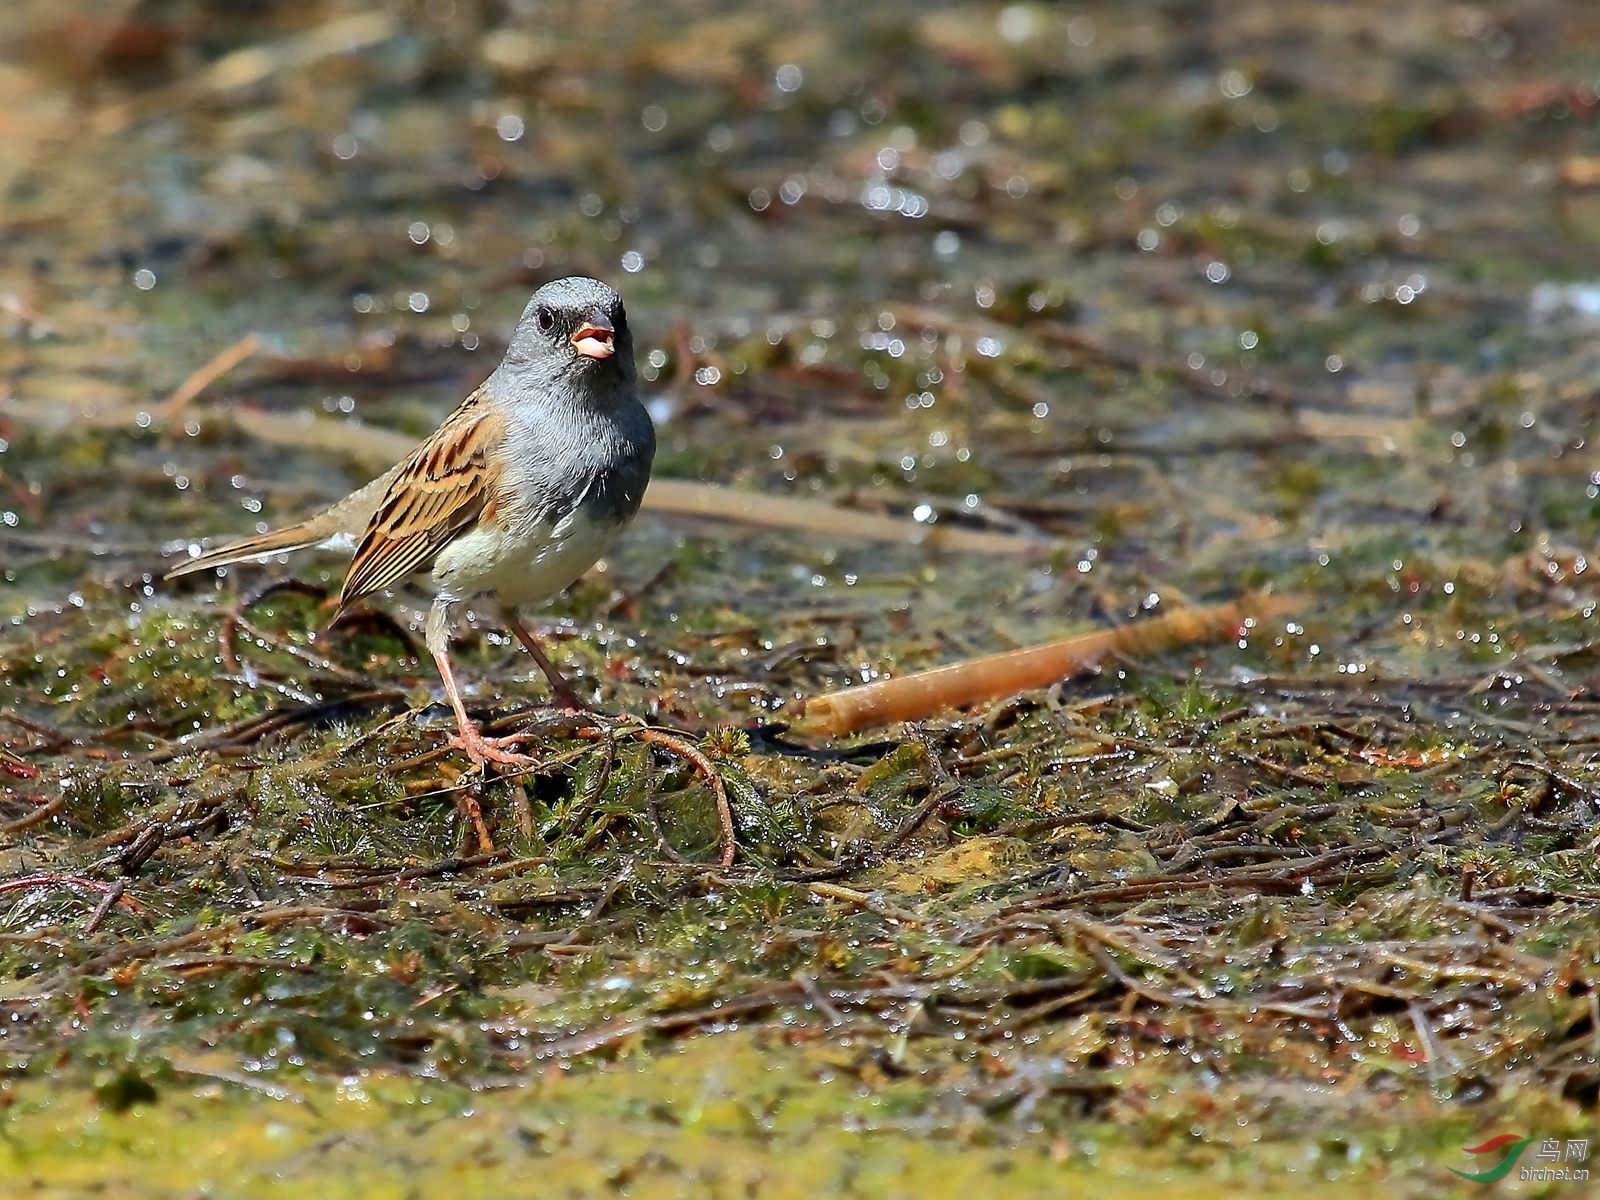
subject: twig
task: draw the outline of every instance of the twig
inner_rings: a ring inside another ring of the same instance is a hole
[[[0,881],[0,892],[30,888],[69,885],[105,893],[112,891],[112,885],[100,881],[87,879],[82,877],[52,873],[38,875]]]
[[[828,1026],[835,1027],[845,1023],[845,1018],[820,989],[814,979],[802,970],[797,970],[791,977],[802,989],[811,1002],[824,1017]]]
[[[845,508],[817,500],[738,491],[711,484],[671,479],[652,480],[643,503],[647,510],[681,516],[708,518],[865,541],[907,542],[936,547],[958,553],[979,553],[1037,557],[1050,551],[1049,541],[1008,533],[921,522]]]
[[[37,721],[26,718],[11,709],[0,709],[0,721],[17,727],[45,739],[52,747],[66,745],[73,740],[72,736]]]
[[[1137,979],[1121,968],[1106,948],[1096,939],[1086,936],[1083,940],[1086,949],[1105,974],[1131,992],[1164,1007],[1174,1008],[1201,1007],[1201,1002],[1152,985]]]
[[[462,839],[457,846],[464,851],[467,845],[466,832],[469,828],[475,836],[480,853],[493,856],[498,854],[484,819],[481,805],[472,788],[464,788],[456,793],[456,806],[462,813],[465,819]]]
[[[393,874],[386,871],[355,879],[343,880],[329,880],[316,877],[303,880],[304,885],[335,890],[360,889],[382,885],[398,886],[420,879],[463,872],[482,866],[499,863],[507,857],[504,851],[497,851],[467,856],[453,857],[405,869]]]
[[[825,899],[836,899],[850,903],[884,918],[912,926],[920,926],[925,923],[919,916],[885,904],[858,890],[826,882],[815,882],[808,886],[812,894]]]
[[[28,815],[0,826],[0,835],[11,835],[22,832],[46,821],[62,811],[65,806],[64,798],[59,797],[46,803]]]
[[[553,861],[549,856],[533,856],[514,860],[498,864],[481,872],[478,878],[485,879],[496,879],[505,878],[519,873],[532,867],[548,865]]]
[[[644,787],[647,813],[656,838],[658,847],[668,860],[678,865],[686,865],[690,862],[670,844],[662,824],[656,788],[656,773],[652,757],[647,751],[644,772]]]
[[[1461,980],[1484,981],[1512,989],[1532,989],[1537,985],[1538,979],[1527,975],[1468,964],[1433,964],[1393,952],[1381,951],[1375,956],[1378,961],[1427,977],[1443,980]],[[1547,973],[1550,965],[1541,963]]]
[[[507,781],[508,796],[514,821],[518,831],[525,840],[530,840],[534,837],[535,831],[531,805],[526,787],[520,779],[510,777]]]
[[[154,415],[163,422],[169,422],[181,413],[184,408],[211,384],[254,354],[262,344],[259,335],[252,332],[232,345],[219,352],[190,375],[169,397],[156,407]]]
[[[922,751],[930,784],[929,794],[920,806],[902,822],[879,847],[880,852],[892,851],[918,830],[933,812],[962,791],[963,787],[943,766],[936,748],[927,734],[919,725],[913,724],[909,730],[912,738]]]
[[[1303,597],[1258,595],[1237,603],[1182,609],[1160,617],[1039,646],[974,659],[801,701],[799,714],[832,735],[844,735],[869,726],[920,719],[946,709],[965,706],[1053,684],[1081,672],[1094,669],[1109,656],[1150,654],[1193,643],[1232,636],[1246,621],[1287,611],[1308,603]]]
[[[737,854],[737,834],[730,801],[721,774],[709,757],[688,741],[673,731],[644,724],[639,718],[628,716],[613,718],[599,712],[557,710],[555,715],[563,719],[577,719],[580,723],[569,736],[591,741],[598,740],[614,743],[617,736],[625,736],[663,747],[688,761],[703,778],[714,795],[722,837],[721,866],[731,866]],[[520,739],[533,736],[533,731],[526,727],[514,736]],[[584,844],[591,844],[599,830],[597,829]]]
[[[734,1017],[804,1001],[806,993],[798,984],[788,989],[776,989],[763,993],[722,1001],[711,1007],[659,1014],[630,1021],[616,1021],[576,1034],[553,1039],[538,1047],[537,1057],[579,1057],[644,1033],[661,1032],[690,1028],[710,1022],[725,1022]]]
[[[104,105],[93,113],[90,128],[96,136],[110,139],[132,123],[158,113],[204,103],[297,70],[303,71],[328,58],[345,57],[393,38],[398,31],[397,19],[384,12],[365,12],[336,17],[322,25],[280,39],[256,42],[221,55],[193,74],[186,74],[177,81],[136,92],[131,99]]]
[[[1600,804],[1600,793],[1581,782],[1554,769],[1548,765],[1524,758],[1518,758],[1503,765],[1497,773],[1497,781],[1503,785],[1505,777],[1513,769],[1521,769],[1530,771],[1540,775],[1572,794],[1587,799],[1592,803]]]
[[[346,708],[381,707],[404,704],[407,694],[399,689],[374,689],[328,700],[273,711],[244,719],[235,724],[194,736],[192,740],[175,742],[148,756],[145,761],[160,763],[200,752],[252,744],[272,732],[311,722],[326,714]]]
[[[626,730],[627,734],[639,740],[662,746],[688,760],[702,776],[712,791],[715,798],[723,842],[720,862],[723,867],[732,866],[737,852],[737,836],[730,803],[724,782],[715,766],[707,756],[689,742],[666,730],[645,726]]]
[[[701,482],[657,477],[651,481],[643,501],[644,510],[678,516],[710,519],[869,541],[911,543],[957,552],[1037,557],[1049,552],[1052,542],[1013,534],[967,528],[946,524],[931,524],[844,508],[817,500],[746,492]],[[388,466],[415,448],[415,440],[390,431],[309,415],[291,417],[241,409],[225,414],[245,433],[272,444],[342,450],[375,467]]]
[[[17,778],[26,779],[36,779],[39,773],[38,768],[27,763],[16,754],[0,746],[0,769]]]
[[[1438,1040],[1421,1007],[1415,1000],[1408,1000],[1407,1010],[1420,1041],[1425,1065],[1431,1083],[1437,1084],[1440,1068],[1441,1049]]]
[[[1061,1010],[1082,1002],[1105,990],[1106,983],[1105,979],[1098,979],[1078,989],[1028,1008],[997,1024],[984,1029],[978,1036],[985,1041],[1007,1037]]]
[[[136,912],[144,912],[146,907],[130,897],[122,896],[119,884],[111,884],[78,876],[53,873],[45,873],[39,875],[0,881],[0,892],[36,887],[69,886],[105,893],[114,905],[119,902]]]
[[[117,880],[105,894],[86,923],[83,931],[85,935],[94,933],[111,909],[121,897],[128,883],[124,878]]]
[[[303,974],[311,974],[315,969],[307,962],[284,959],[274,959],[223,954],[177,959],[150,964],[150,969],[157,971],[170,971],[181,974],[195,974],[226,969],[258,969],[291,971]]]

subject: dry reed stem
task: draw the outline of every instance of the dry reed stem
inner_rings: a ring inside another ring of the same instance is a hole
[[[234,344],[220,351],[195,371],[164,401],[155,409],[155,415],[164,422],[172,420],[193,400],[211,384],[254,354],[261,346],[260,336],[252,332]]]
[[[873,726],[920,719],[939,712],[1052,685],[1080,672],[1092,670],[1110,655],[1144,656],[1184,645],[1237,636],[1247,621],[1265,619],[1308,603],[1304,597],[1256,595],[1235,603],[1181,609],[1156,618],[1025,649],[996,654],[803,700],[797,708],[807,724],[836,736]]]
[[[651,481],[643,501],[644,510],[668,515],[724,521],[862,541],[905,542],[961,552],[1040,557],[1050,550],[1050,541],[1009,533],[926,523],[843,508],[818,500],[739,491],[712,484],[658,477]],[[305,414],[290,417],[238,407],[223,414],[245,433],[270,444],[341,450],[376,469],[386,467],[414,450],[415,440],[391,431]]]
[[[650,483],[643,503],[646,510],[682,516],[707,518],[861,541],[907,542],[961,552],[1038,556],[1048,551],[1050,542],[1009,533],[942,525],[933,525],[839,507],[822,501],[739,491],[706,483],[659,478]]]
[[[841,507],[819,500],[741,491],[708,483],[659,477],[652,481],[643,500],[643,509],[664,515],[722,521],[857,541],[910,543],[953,552],[1032,557],[1047,556],[1054,543],[1047,539],[946,524],[932,524]],[[238,407],[207,407],[203,417],[228,421],[248,435],[272,445],[341,452],[376,471],[390,466],[414,451],[417,439],[389,430],[305,414],[288,415]],[[80,427],[124,427],[134,422],[141,408],[136,404],[103,406],[91,419],[55,403],[38,403],[12,399],[4,402],[5,415],[28,425],[56,428],[70,420]],[[192,400],[186,383],[156,411],[166,420]],[[221,354],[195,374],[197,379],[222,358]]]

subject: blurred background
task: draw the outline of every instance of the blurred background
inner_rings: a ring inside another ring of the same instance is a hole
[[[605,277],[626,293],[663,446],[657,473],[809,496],[871,511],[1045,533],[1064,550],[1050,574],[977,572],[976,582],[1033,636],[1035,612],[1129,614],[1152,592],[1229,592],[1250,581],[1299,582],[1341,555],[1343,581],[1387,591],[1390,563],[1575,545],[1596,526],[1588,456],[1573,455],[1593,414],[1600,158],[1591,54],[1600,32],[1583,4],[1274,5],[618,4],[504,2],[62,5],[18,0],[4,13],[0,389],[10,593],[43,604],[88,562],[73,546],[130,556],[287,517],[367,476],[345,447],[263,444],[228,416],[304,413],[420,435],[493,365],[530,289],[566,272]],[[949,588],[964,593],[963,563],[877,557],[789,536],[726,548],[734,574],[839,589],[844,577],[939,567]],[[196,404],[165,422],[158,407],[196,367],[253,333],[261,348]]]

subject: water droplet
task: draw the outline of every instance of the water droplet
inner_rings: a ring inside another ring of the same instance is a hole
[[[1236,69],[1230,69],[1222,74],[1219,80],[1219,86],[1224,96],[1230,99],[1239,99],[1249,94],[1253,86],[1251,81],[1240,71]]]
[[[997,20],[997,28],[1003,39],[1009,42],[1018,43],[1025,41],[1034,35],[1036,28],[1035,16],[1030,8],[1021,4],[1007,6],[1001,12]]]

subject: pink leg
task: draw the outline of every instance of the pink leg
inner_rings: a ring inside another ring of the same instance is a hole
[[[587,712],[591,709],[580,700],[560,672],[543,652],[536,638],[522,625],[514,608],[508,605],[501,608],[501,616],[513,635],[533,658],[545,676],[551,688],[553,698],[558,706],[570,710]]]
[[[506,746],[516,745],[518,737],[496,738],[486,737],[478,730],[468,716],[455,681],[447,653],[441,652],[434,656],[458,722],[459,731],[452,739],[452,745],[464,750],[480,766],[489,763],[511,767],[537,766],[540,760],[531,756],[506,750]]]
[[[539,759],[506,749],[517,742],[516,738],[488,738],[481,733],[468,716],[455,679],[447,650],[450,609],[449,601],[436,599],[427,623],[427,643],[436,663],[458,723],[458,733],[450,740],[453,746],[464,751],[481,770],[491,765],[515,768],[538,766]],[[482,853],[494,853],[494,846],[483,818],[482,810],[475,796],[463,792],[462,805],[476,832]]]

